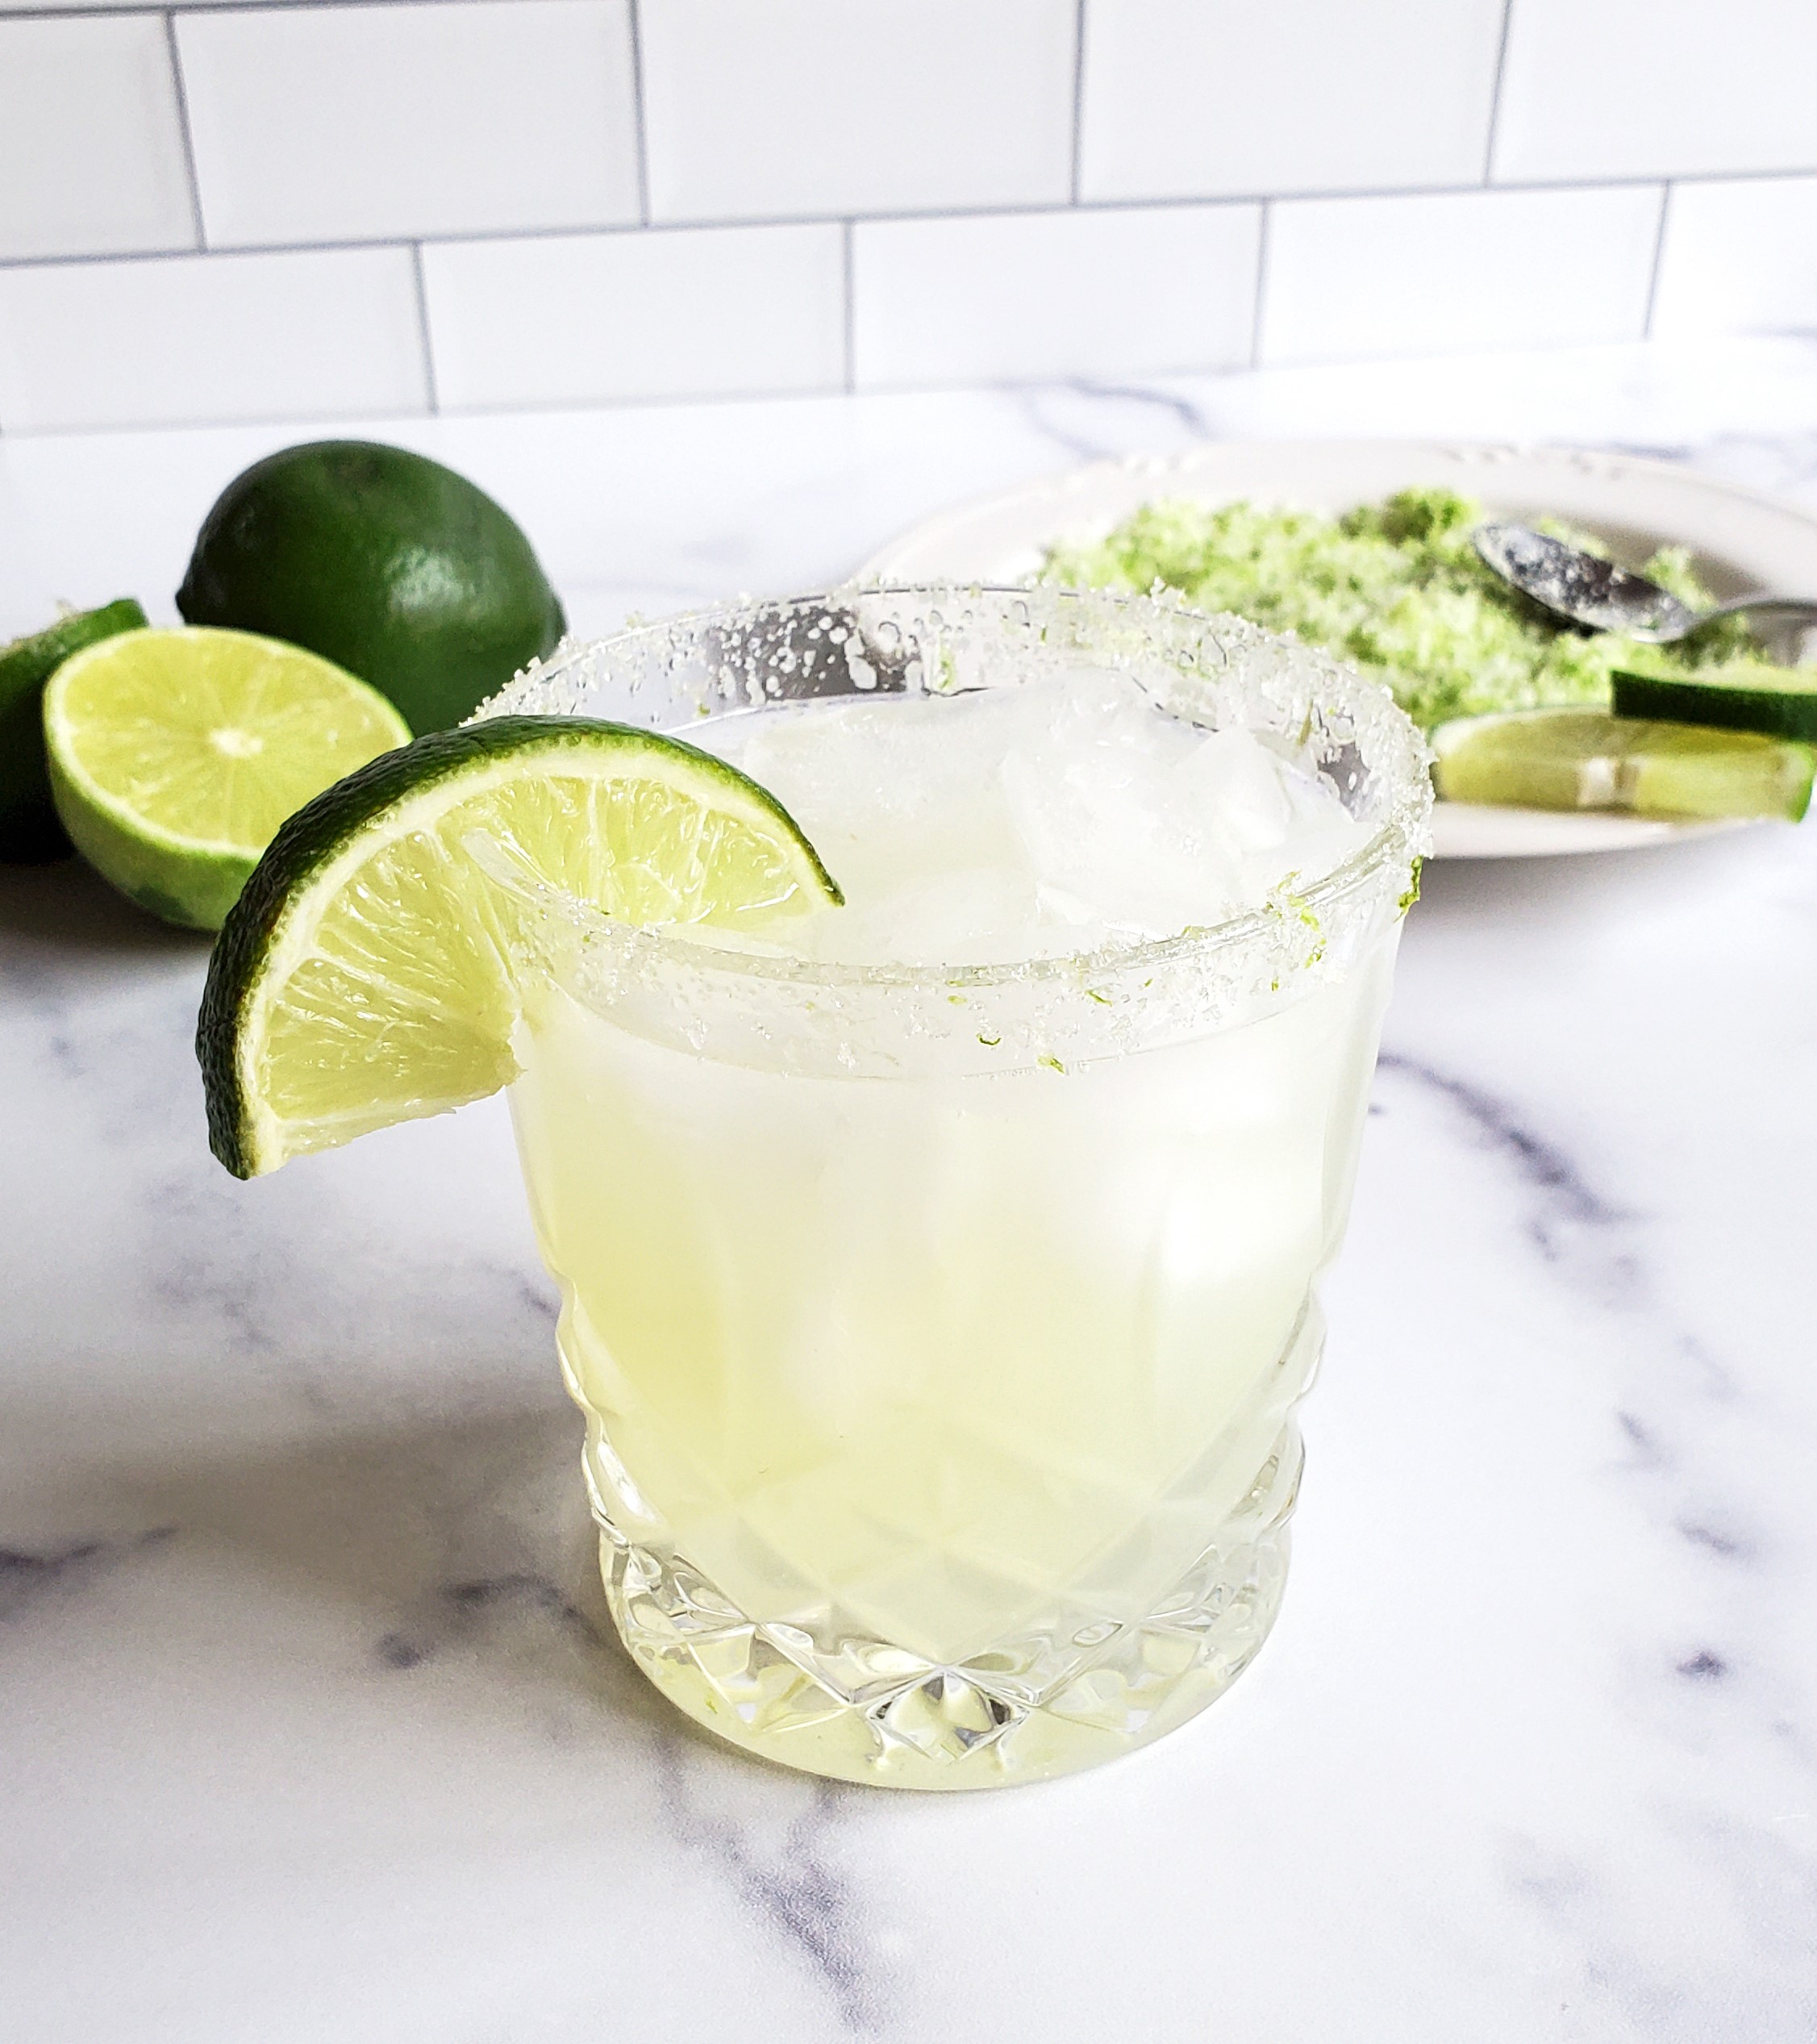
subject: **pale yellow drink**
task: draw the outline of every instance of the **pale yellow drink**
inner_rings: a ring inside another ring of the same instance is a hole
[[[1290,1412],[1317,1358],[1321,1333],[1311,1285],[1341,1235],[1406,883],[1418,799],[1361,818],[1348,865],[1323,886],[1277,885],[1223,935],[1104,943],[1083,963],[1040,931],[1043,959],[948,965],[703,952],[685,938],[589,931],[527,1024],[514,1107],[544,1250],[565,1291],[560,1345],[570,1387],[590,1416],[587,1462],[615,1617],[642,1666],[682,1708],[725,1736],[777,1760],[851,1779],[946,1788],[1037,1778],[1123,1751],[1188,1717],[1230,1682],[1260,1646],[1279,1600],[1300,1450]],[[797,818],[842,876],[803,799]],[[862,801],[828,828],[863,831]],[[1015,648],[1014,619],[985,625]]]

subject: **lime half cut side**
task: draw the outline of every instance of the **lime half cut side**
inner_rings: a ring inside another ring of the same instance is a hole
[[[244,1178],[384,1125],[444,1111],[498,1090],[517,1073],[511,1035],[523,1007],[511,933],[515,906],[469,849],[490,838],[513,870],[628,924],[750,926],[840,902],[839,890],[790,817],[766,791],[728,765],[688,745],[620,724],[568,717],[502,716],[420,739],[356,772],[313,801],[281,829],[227,920],[211,962],[197,1035],[215,1154]]]
[[[1802,818],[1810,802],[1817,757],[1810,747],[1755,732],[1617,716],[1602,711],[1543,708],[1462,720],[1441,727],[1434,736],[1436,790],[1449,801],[1553,810],[1617,811],[1669,819]]]
[[[126,631],[78,652],[58,668],[44,695],[44,733],[56,811],[77,849],[109,882],[166,921],[217,929],[280,824],[315,795],[376,756],[407,742],[410,733],[393,705],[363,682],[326,660],[288,644],[235,631],[194,628]]]

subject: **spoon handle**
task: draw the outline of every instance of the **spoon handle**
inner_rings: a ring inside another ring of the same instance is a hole
[[[1803,615],[1817,620],[1817,599],[1759,594],[1736,599],[1715,606],[1698,616],[1698,624],[1742,612],[1770,611],[1789,615]]]

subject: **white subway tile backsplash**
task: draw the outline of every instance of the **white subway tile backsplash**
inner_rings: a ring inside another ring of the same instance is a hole
[[[423,253],[437,397],[446,409],[836,390],[844,379],[843,231],[836,223],[806,225],[690,229],[428,245]]]
[[[1039,378],[1114,378],[1275,363],[1623,340],[1657,335],[1817,326],[1817,0],[0,0],[0,428],[19,431],[422,410],[486,411]]]
[[[1638,340],[1644,328],[1663,193],[1657,186],[1281,201],[1271,207],[1261,325],[1261,361],[1270,365],[1363,357]]]
[[[177,23],[208,240],[218,246],[363,240],[610,224],[639,218],[635,102],[627,0],[465,0],[465,4],[374,5],[181,15]]]
[[[1230,204],[863,223],[854,228],[854,363],[857,386],[868,389],[934,383],[1073,376],[1127,376],[1248,362],[1253,327],[1261,209]]]
[[[1776,170],[1817,170],[1817,8],[1808,0],[1513,0],[1493,169],[1507,182]]]
[[[356,249],[0,268],[0,431],[24,432],[124,425],[423,411],[427,403],[411,257],[407,249]]]
[[[783,218],[1064,202],[1070,190],[1075,0],[769,0],[743,6],[723,0],[644,0],[640,13],[651,209],[658,221]]]
[[[1503,0],[1396,0],[1393,7],[1333,0],[1093,0],[1086,7],[1081,108],[1081,193],[1086,198],[1205,197],[1474,183],[1484,174]]]
[[[128,252],[194,247],[195,232],[169,47],[161,18],[143,15],[99,19],[0,20],[0,257],[18,258]]]
[[[1817,176],[1677,185],[1670,190],[1651,332],[1658,336],[1817,328]]]

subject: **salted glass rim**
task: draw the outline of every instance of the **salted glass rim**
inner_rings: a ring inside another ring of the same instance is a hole
[[[550,655],[530,665],[474,712],[470,723],[506,715],[584,715],[586,712],[538,707],[536,699],[583,662],[598,661],[618,651],[703,631],[724,621],[894,596],[928,602],[1048,598],[1085,608],[1152,614],[1202,624],[1220,651],[1269,649],[1293,658],[1324,684],[1316,695],[1387,741],[1369,768],[1390,783],[1384,823],[1359,849],[1283,902],[1279,887],[1265,906],[1170,935],[1021,960],[969,965],[837,961],[728,948],[713,943],[705,925],[633,927],[562,889],[548,887],[581,932],[656,961],[726,977],[828,991],[869,988],[977,989],[1036,984],[1192,964],[1273,936],[1284,906],[1309,916],[1368,889],[1369,883],[1416,861],[1429,849],[1430,756],[1420,733],[1386,687],[1320,649],[1226,612],[1200,612],[1167,592],[1154,594],[994,582],[918,583],[887,581],[853,583],[785,599],[741,598],[632,625],[591,641],[565,638]],[[844,699],[880,702],[915,699],[916,692],[891,690]],[[761,714],[778,702],[719,714]],[[681,731],[654,727],[685,745]]]

